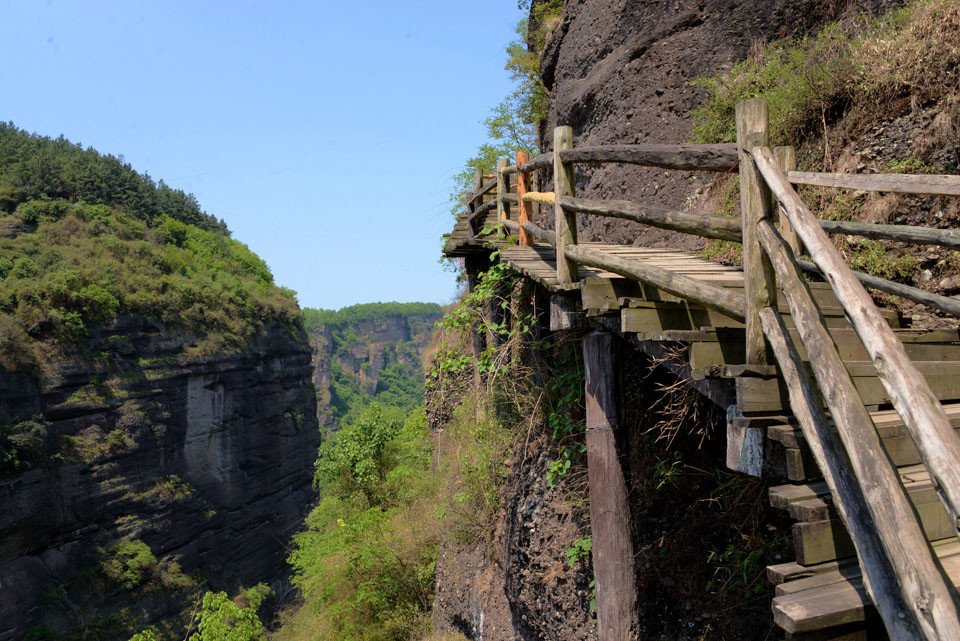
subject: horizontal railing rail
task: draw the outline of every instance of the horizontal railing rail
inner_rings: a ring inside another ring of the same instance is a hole
[[[713,145],[614,145],[574,147],[571,128],[557,127],[552,150],[531,159],[519,152],[513,165],[502,159],[492,182],[483,184],[479,172],[475,189],[467,198],[469,227],[496,208],[498,226],[487,223],[485,230],[518,238],[520,245],[547,244],[555,250],[558,286],[574,287],[579,279],[579,266],[602,270],[645,283],[746,323],[747,365],[765,371],[775,362],[788,387],[791,407],[827,481],[841,517],[848,525],[875,602],[892,639],[960,639],[959,597],[928,544],[869,415],[837,351],[802,273],[818,273],[827,281],[874,364],[878,376],[929,471],[955,527],[960,509],[960,443],[939,402],[864,287],[868,286],[960,317],[960,300],[851,270],[826,234],[839,234],[960,249],[960,234],[957,230],[816,219],[792,186],[803,185],[934,196],[960,196],[960,176],[893,174],[837,174],[797,171],[792,147],[768,148],[766,103],[750,100],[737,106],[738,143]],[[577,242],[577,214],[624,219],[664,229],[743,244],[744,294],[738,293],[664,268],[620,257]],[[624,163],[672,170],[734,172],[740,174],[741,216],[735,217],[672,210],[621,200],[576,198],[574,172],[575,164]],[[800,360],[778,310],[777,295],[783,293],[814,376]],[[532,222],[532,205],[554,207],[554,230],[546,229]],[[533,191],[530,180],[534,171],[552,169],[553,191]],[[496,187],[494,201],[481,202]],[[813,260],[800,260],[801,247]],[[510,219],[513,206],[518,208],[517,220]]]

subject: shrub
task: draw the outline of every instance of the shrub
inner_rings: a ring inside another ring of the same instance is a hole
[[[129,590],[136,588],[149,579],[156,571],[158,567],[157,560],[148,546],[143,542],[137,539],[126,541],[119,541],[106,550],[101,550],[101,556],[100,569],[107,578]]]

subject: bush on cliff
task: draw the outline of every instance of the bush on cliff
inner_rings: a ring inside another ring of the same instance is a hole
[[[0,364],[9,371],[36,360],[35,342],[51,339],[66,347],[81,345],[93,326],[108,323],[123,313],[157,320],[169,328],[199,337],[189,356],[242,349],[263,324],[274,320],[293,327],[302,321],[292,291],[276,286],[266,264],[243,244],[230,238],[223,222],[202,212],[194,198],[140,175],[118,159],[73,145],[64,139],[52,140],[27,134],[7,124],[0,124]]]

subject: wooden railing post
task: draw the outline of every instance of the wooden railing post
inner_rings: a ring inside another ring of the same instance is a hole
[[[530,177],[529,173],[519,170],[521,166],[529,161],[529,153],[525,151],[518,151],[516,154],[517,178],[518,216],[518,222],[520,226],[519,233],[519,245],[524,246],[529,246],[533,245],[531,235],[523,228],[523,224],[532,219],[532,203],[523,201],[523,197],[530,189]]]
[[[765,100],[754,99],[738,103],[735,108],[741,198],[744,287],[746,296],[745,341],[747,364],[763,364],[769,362],[764,335],[759,316],[760,309],[776,305],[776,289],[774,273],[769,261],[762,251],[757,234],[757,225],[760,220],[771,217],[771,195],[756,167],[750,153],[753,147],[768,147],[768,108]]]
[[[617,452],[615,432],[620,426],[614,336],[608,332],[594,331],[582,340],[585,372],[586,438],[592,541],[593,568],[596,584],[598,641],[627,641],[634,638],[633,633],[637,622],[636,603],[637,597],[634,570],[634,557],[630,525],[631,521],[625,481]]]
[[[786,216],[778,216],[778,228],[781,235],[793,252],[795,256],[799,256],[800,252],[800,244],[796,233],[789,220]],[[778,163],[784,172],[795,171],[797,167],[796,149],[792,146],[779,146],[773,150]]]
[[[467,209],[468,213],[467,218],[468,235],[472,240],[476,235],[475,226],[475,221],[471,221],[471,216],[479,205],[475,196],[480,189],[483,183],[483,170],[479,165],[476,169],[476,175],[473,190],[469,195],[471,199],[467,203]]]
[[[553,157],[555,204],[554,209],[555,219],[557,279],[559,285],[568,285],[578,281],[578,265],[566,257],[564,251],[565,247],[577,244],[577,228],[576,213],[564,210],[559,203],[561,196],[575,197],[575,180],[573,163],[563,163],[560,157],[560,151],[573,148],[573,132],[570,126],[561,126],[554,129],[554,152]]]
[[[504,158],[497,159],[496,172],[496,178],[497,184],[496,188],[497,194],[497,220],[509,219],[510,209],[510,205],[504,202],[503,196],[510,191],[509,180],[509,176],[504,176],[502,171],[508,164],[508,160]]]

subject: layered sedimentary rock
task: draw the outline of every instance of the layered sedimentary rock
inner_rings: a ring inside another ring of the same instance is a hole
[[[312,466],[319,440],[309,346],[302,331],[267,325],[244,353],[183,360],[183,349],[194,339],[169,333],[160,325],[128,317],[98,331],[79,354],[62,355],[42,364],[39,371],[0,375],[0,420],[8,425],[30,420],[46,429],[44,460],[0,479],[0,640],[17,639],[39,624],[60,635],[72,635],[81,630],[102,630],[100,638],[117,638],[148,621],[183,621],[183,611],[203,588],[229,588],[282,578],[289,535],[299,526],[311,500]]]

